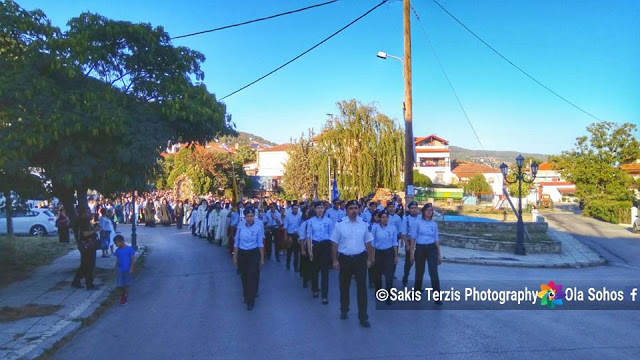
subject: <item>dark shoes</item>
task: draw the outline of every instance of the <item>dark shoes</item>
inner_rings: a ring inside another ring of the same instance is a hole
[[[360,324],[361,326],[365,328],[370,328],[371,326],[370,322],[367,320],[362,321],[361,319]]]
[[[319,292],[312,292],[313,299],[314,298],[318,298],[319,296]]]
[[[340,318],[340,319],[344,320],[348,319],[348,313],[341,313]]]
[[[308,288],[308,283],[303,283],[303,287],[302,285],[303,288]]]
[[[254,307],[254,303],[248,303],[247,306],[247,310],[249,311],[253,310]]]
[[[327,305],[329,303],[328,299],[322,299],[322,303],[323,305]]]

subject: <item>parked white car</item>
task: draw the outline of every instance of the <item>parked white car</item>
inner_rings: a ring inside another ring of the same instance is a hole
[[[56,218],[53,213],[46,209],[35,209],[20,210],[13,214],[12,215],[12,220],[14,232],[16,234],[28,234],[32,236],[44,236],[57,233],[57,229],[55,225]],[[7,233],[6,212],[0,212],[0,233],[5,234]]]

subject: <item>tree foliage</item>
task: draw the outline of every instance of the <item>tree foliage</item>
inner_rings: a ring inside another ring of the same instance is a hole
[[[364,196],[378,188],[401,189],[402,183],[400,177],[404,160],[404,133],[392,120],[371,105],[365,105],[355,100],[337,102],[339,115],[330,126],[325,127],[320,135],[314,138],[312,133],[307,140],[301,139],[289,154],[289,161],[285,168],[285,172],[292,171],[292,174],[285,174],[284,188],[304,194],[310,183],[317,179],[319,197],[329,198],[328,187],[321,184],[328,184],[328,168],[331,163],[331,172],[337,174],[338,187],[342,198],[356,198]],[[304,169],[309,168],[308,172]]]
[[[301,135],[299,140],[287,149],[288,159],[284,166],[284,172],[282,186],[284,191],[287,196],[299,199],[309,199],[314,198],[316,187],[314,184],[315,174],[312,164],[317,164],[323,157],[316,147],[313,146],[311,133],[308,139]],[[325,158],[325,169],[328,166]],[[318,188],[323,184],[317,184]],[[326,180],[328,175],[324,175]],[[329,183],[325,180],[324,184]]]
[[[255,162],[257,159],[257,155],[256,150],[252,149],[247,145],[240,145],[234,154],[234,161],[238,164],[242,165]]]
[[[417,187],[425,188],[430,186],[433,184],[430,178],[427,176],[414,169],[413,172],[413,178],[414,186]]]
[[[475,174],[464,186],[464,193],[471,193],[476,194],[482,192],[492,192],[492,189],[482,174]]]
[[[608,122],[590,124],[587,128],[589,136],[578,137],[574,149],[564,152],[559,156],[552,157],[551,161],[554,163],[556,169],[560,170],[564,178],[576,184],[578,196],[588,202],[594,200],[610,200],[627,201],[632,199],[632,192],[629,190],[633,182],[632,178],[618,167],[622,164],[628,163],[640,158],[640,143],[633,133],[637,131],[636,125],[629,123],[619,124]]]
[[[207,141],[220,134],[234,133],[232,125],[225,116],[225,106],[216,99],[201,82],[204,76],[200,66],[205,56],[188,48],[172,46],[169,35],[160,27],[111,20],[96,14],[84,13],[68,22],[69,30],[64,33],[52,26],[42,11],[26,11],[10,0],[0,4],[0,106],[0,153],[9,154],[8,158],[21,160],[21,165],[12,165],[0,159],[0,167],[7,170],[29,167],[39,167],[53,185],[53,191],[68,205],[72,203],[73,193],[83,194],[89,186],[105,194],[136,188],[144,188],[148,179],[156,172],[161,150],[167,142]]]

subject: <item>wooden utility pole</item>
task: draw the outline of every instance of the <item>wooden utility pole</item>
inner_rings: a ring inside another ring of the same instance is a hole
[[[414,141],[412,129],[412,79],[411,56],[411,37],[410,14],[410,0],[404,0],[403,7],[404,49],[403,74],[404,76],[404,107],[405,129],[405,174],[404,178],[405,182],[405,207],[414,199],[413,180],[413,166],[415,159],[413,159],[413,146]]]

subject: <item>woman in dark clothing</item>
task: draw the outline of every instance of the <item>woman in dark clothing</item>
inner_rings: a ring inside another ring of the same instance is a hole
[[[160,220],[162,225],[165,226],[169,226],[171,223],[171,216],[168,203],[166,199],[163,199],[161,204],[160,207]]]
[[[181,230],[183,223],[184,213],[183,202],[179,200],[176,205],[176,207],[174,211],[176,220],[177,228]]]
[[[60,243],[69,243],[69,234],[70,220],[68,216],[66,215],[66,211],[61,207],[58,218],[56,221],[56,227],[58,228],[59,240]]]
[[[145,209],[145,225],[149,227],[154,227],[155,225],[155,216],[156,210],[155,208],[153,199],[149,198],[147,201]]]
[[[84,276],[87,290],[91,290],[95,289],[93,282],[93,275],[96,259],[96,238],[101,229],[98,225],[92,228],[90,221],[91,217],[87,210],[82,211],[77,220],[75,228],[75,233],[77,236],[78,249],[81,255],[81,263],[70,286],[77,288],[81,288],[83,287],[80,281]]]

